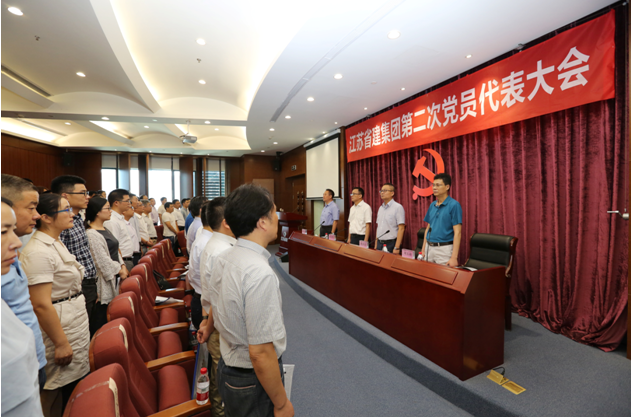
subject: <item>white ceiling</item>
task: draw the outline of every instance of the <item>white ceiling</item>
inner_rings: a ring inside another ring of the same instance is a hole
[[[389,0],[300,1],[296,0],[179,0],[81,0],[17,0],[2,3],[2,132],[59,146],[118,151],[230,156],[239,156],[245,153],[287,151],[428,88],[613,3],[609,0],[502,0]],[[198,142],[191,146],[179,141],[188,120]],[[386,37],[391,30],[399,30],[402,36],[392,41]],[[6,10],[11,6],[21,9],[24,16],[17,16]],[[201,37],[207,43],[202,47],[195,41]],[[335,73],[343,74],[341,81],[333,78]]]

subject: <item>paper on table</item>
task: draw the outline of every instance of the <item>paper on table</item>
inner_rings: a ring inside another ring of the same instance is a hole
[[[360,240],[362,241],[359,241],[359,246],[363,248],[368,248],[368,242],[364,240]]]

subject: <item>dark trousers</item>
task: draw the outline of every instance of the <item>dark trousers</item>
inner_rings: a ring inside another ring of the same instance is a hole
[[[132,259],[133,264],[135,267],[138,263],[142,255],[142,252],[135,252],[134,254],[133,252]]]
[[[98,297],[96,279],[84,279],[82,282],[82,289],[84,297],[85,297],[87,314],[89,319],[90,329],[93,327],[94,314],[93,314],[96,303]]]
[[[353,234],[351,234],[350,237],[350,243],[354,245],[359,245],[359,242],[365,239],[365,235]]]
[[[377,250],[383,250],[383,245],[385,244],[387,248],[388,252],[393,253],[394,247],[395,249],[396,239],[392,239],[392,240],[381,241],[381,240],[378,241]]]
[[[43,366],[40,370],[39,368],[38,377],[38,378],[40,390],[43,390],[44,386],[46,382],[47,378],[44,367]]]
[[[269,417],[274,417],[274,405],[259,381],[253,369],[234,368],[226,365],[223,358],[219,360],[217,374],[217,384],[221,397],[224,402],[225,416],[230,417],[250,416]],[[284,373],[283,369],[282,358],[279,358],[279,371],[284,385]]]
[[[107,323],[107,312],[108,304],[101,304],[99,300],[95,305],[93,309],[92,316],[89,324],[91,337],[104,325]]]
[[[191,301],[191,319],[194,326],[198,331],[202,320],[202,314],[201,296],[195,292]]]
[[[320,237],[324,237],[326,234],[330,234],[332,231],[332,225],[328,226],[321,226],[320,231]]]

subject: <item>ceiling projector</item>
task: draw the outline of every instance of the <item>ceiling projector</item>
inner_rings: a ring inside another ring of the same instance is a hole
[[[183,143],[188,144],[193,144],[197,142],[197,138],[198,137],[186,134],[179,137],[182,141]]]

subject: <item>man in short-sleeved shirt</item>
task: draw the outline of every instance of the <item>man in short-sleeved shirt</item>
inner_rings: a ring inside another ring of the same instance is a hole
[[[399,254],[405,229],[405,212],[402,206],[394,200],[394,196],[396,189],[392,183],[387,183],[382,186],[380,192],[382,203],[378,211],[377,220],[377,226],[375,249],[382,250],[385,245],[389,253]]]
[[[339,209],[333,199],[334,193],[331,189],[327,189],[323,194],[323,198],[324,206],[320,218],[320,236],[322,237],[328,234],[335,234],[337,230],[337,227],[339,219]]]
[[[133,260],[135,248],[134,241],[128,227],[128,223],[125,219],[124,212],[131,208],[131,199],[128,191],[123,189],[115,189],[108,196],[108,201],[112,210],[111,219],[103,223],[104,227],[113,234],[119,243],[119,250],[127,268],[130,272],[134,265]]]
[[[369,242],[370,238],[370,229],[372,221],[372,211],[370,206],[363,200],[364,194],[364,189],[360,187],[356,187],[352,189],[351,198],[352,204],[348,220],[349,222],[349,237],[346,243],[358,245],[361,240]]]
[[[163,232],[163,236],[170,238],[177,236],[178,229],[176,221],[173,212],[174,208],[172,204],[167,202],[165,204],[166,208],[164,213],[162,215],[162,222],[164,226]]]
[[[447,173],[442,173],[435,176],[433,184],[433,192],[436,197],[436,201],[431,204],[425,216],[424,221],[428,223],[425,234],[424,255],[427,261],[454,267],[458,265],[458,256],[460,245],[462,221],[462,209],[459,202],[449,196],[449,191],[451,187],[451,178]]]

